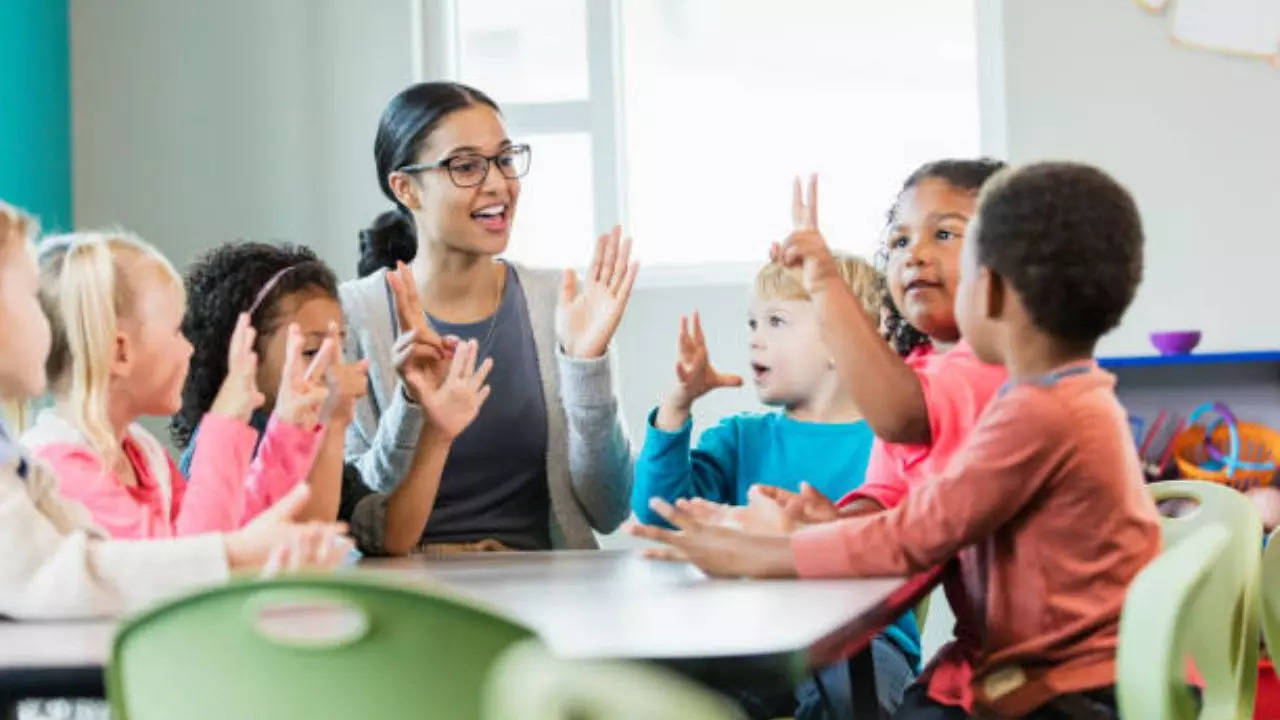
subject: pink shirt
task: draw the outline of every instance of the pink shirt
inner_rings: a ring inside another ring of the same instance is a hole
[[[190,480],[185,480],[165,448],[139,424],[131,425],[120,447],[134,470],[137,486],[127,487],[117,475],[105,469],[101,457],[87,446],[79,430],[53,410],[45,410],[23,440],[34,456],[49,465],[57,477],[61,495],[86,505],[93,519],[113,539],[164,538],[234,530],[242,526],[307,476],[323,429],[309,431],[272,418],[269,423],[258,456],[250,461],[258,434],[247,424],[209,412],[202,419],[200,441],[192,461]]]
[[[1014,386],[993,401],[943,474],[917,487],[894,509],[804,529],[792,537],[797,572],[804,577],[902,575],[921,571],[956,557],[945,578],[946,590],[957,617],[957,642],[941,651],[926,674],[932,699],[969,709],[976,703],[1003,715],[1021,716],[1057,695],[1113,685],[1118,625],[1126,591],[1134,576],[1160,551],[1159,517],[1144,483],[1124,410],[1114,396],[1114,377],[1090,363],[1068,366],[1047,378]]]
[[[931,440],[928,444],[909,445],[885,442],[877,438],[873,445],[864,483],[839,501],[843,505],[861,497],[874,499],[887,509],[896,506],[911,489],[927,479],[941,475],[952,456],[962,446],[987,404],[1008,376],[1003,366],[988,365],[978,359],[967,342],[962,340],[947,353],[938,353],[928,346],[916,349],[904,361],[915,373],[920,383],[927,409]]]

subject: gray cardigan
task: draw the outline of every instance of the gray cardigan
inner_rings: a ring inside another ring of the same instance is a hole
[[[598,547],[592,530],[610,533],[628,516],[633,473],[630,444],[620,416],[618,399],[613,385],[611,352],[599,359],[581,360],[568,357],[560,350],[553,325],[561,278],[560,271],[531,269],[512,263],[524,294],[535,343],[547,415],[546,473],[550,500],[549,530],[554,548],[588,549]],[[348,327],[345,354],[350,362],[369,357],[369,394],[359,402],[346,439],[346,460],[357,467],[366,485],[377,491],[390,492],[407,472],[424,418],[422,408],[406,398],[391,359],[395,335],[383,270],[365,277],[343,283],[338,290]],[[385,495],[380,503],[366,505],[352,521],[353,531],[368,546],[378,547],[385,517]]]

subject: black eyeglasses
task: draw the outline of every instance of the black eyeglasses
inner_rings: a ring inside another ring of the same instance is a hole
[[[531,147],[526,144],[508,146],[492,157],[473,153],[461,154],[446,159],[434,164],[411,164],[399,168],[399,172],[412,173],[441,169],[447,170],[451,180],[457,187],[464,188],[473,187],[483,184],[487,176],[491,165],[496,166],[502,176],[509,179],[516,179],[524,176],[529,171],[531,163]]]

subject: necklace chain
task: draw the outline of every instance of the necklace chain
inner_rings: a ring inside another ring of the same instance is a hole
[[[479,343],[477,350],[477,359],[483,358],[488,351],[501,307],[501,303],[505,285],[505,281],[497,287],[494,309],[490,316],[488,326],[484,336]],[[431,317],[424,309],[423,314],[428,324],[435,330],[434,324]]]

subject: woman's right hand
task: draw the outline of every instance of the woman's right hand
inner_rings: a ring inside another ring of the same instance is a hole
[[[253,411],[262,405],[265,400],[256,383],[258,357],[253,348],[256,332],[250,322],[249,313],[240,313],[230,340],[227,361],[227,372],[209,411],[247,423]]]
[[[412,270],[401,261],[395,270],[386,272],[386,280],[392,292],[400,333],[393,347],[393,361],[409,399],[420,405],[448,376],[450,364],[459,339],[451,336],[440,338],[427,322]]]
[[[336,567],[346,559],[353,545],[345,536],[346,526],[342,523],[301,523],[296,520],[304,512],[310,493],[309,485],[301,483],[276,503],[240,529],[224,535],[224,546],[229,569],[234,572],[262,570],[265,576],[281,571],[315,570],[328,571]]]

